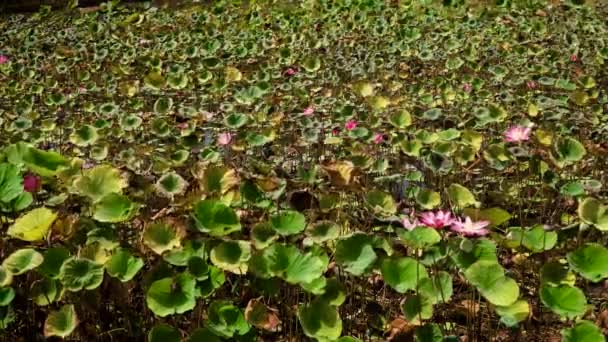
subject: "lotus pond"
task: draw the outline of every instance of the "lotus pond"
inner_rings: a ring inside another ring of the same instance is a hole
[[[608,327],[608,67],[608,10],[598,1],[508,1],[463,5],[461,1],[320,0],[316,1],[221,1],[169,9],[140,6],[121,7],[116,0],[90,10],[66,9],[0,17],[0,341],[33,341],[62,338],[74,341],[570,341],[602,342]]]

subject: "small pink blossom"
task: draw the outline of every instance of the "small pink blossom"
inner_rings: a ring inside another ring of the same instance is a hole
[[[451,213],[448,211],[444,211],[438,210],[440,211],[433,212],[429,211],[425,212],[420,215],[420,222],[425,225],[436,229],[440,229],[444,227],[452,224],[453,220]]]
[[[40,178],[34,175],[25,175],[23,179],[23,185],[24,191],[28,192],[33,193],[37,192],[40,188],[41,184],[41,182]]]
[[[531,132],[531,128],[523,126],[513,126],[508,129],[504,134],[505,138],[505,141],[510,142],[520,142],[529,140],[529,137]]]
[[[352,120],[348,120],[345,124],[345,129],[349,131],[350,131],[356,128],[358,124],[357,121],[350,119]]]
[[[408,230],[413,230],[413,229],[422,225],[418,220],[417,218],[409,219],[411,218],[405,217],[402,219],[402,223],[405,229]]]
[[[292,76],[296,74],[298,72],[293,68],[289,68],[285,70],[284,73],[287,76]]]
[[[572,54],[570,57],[570,61],[573,62],[577,62],[578,60],[578,58],[576,54]]]
[[[308,107],[304,109],[303,114],[305,116],[311,116],[314,112],[314,108],[312,107]]]
[[[384,137],[383,134],[379,133],[376,133],[374,136],[373,140],[375,144],[379,144],[383,142],[384,141]]]
[[[526,83],[526,85],[530,90],[538,88],[538,84],[534,81],[532,80],[528,80]]]
[[[177,124],[177,128],[181,129],[182,130],[187,129],[189,125],[188,124],[187,122],[185,122]]]
[[[463,86],[463,90],[468,93],[472,91],[472,85],[469,83],[465,83]]]
[[[337,136],[339,134],[340,130],[339,128],[334,128],[332,131],[332,135],[335,136]]]
[[[488,221],[479,221],[473,222],[471,218],[467,216],[464,221],[462,219],[454,220],[453,221],[450,227],[452,231],[456,232],[465,236],[483,236],[488,234],[489,230],[485,228],[491,223]]]
[[[4,55],[0,55],[0,65],[3,64],[7,63],[9,60],[9,58],[8,57]]]
[[[232,137],[231,133],[227,132],[223,133],[219,133],[218,137],[217,141],[219,145],[227,145],[231,142],[232,138]]]

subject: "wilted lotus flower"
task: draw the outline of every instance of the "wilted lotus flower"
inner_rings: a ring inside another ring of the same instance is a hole
[[[383,142],[384,140],[384,138],[382,134],[380,133],[376,133],[374,136],[373,140],[375,144],[379,144]]]
[[[415,218],[411,219],[409,217],[405,217],[402,219],[402,223],[405,229],[410,230],[412,230],[417,227],[423,225],[419,222],[418,218],[414,217]],[[411,213],[414,214],[414,212]]]
[[[37,192],[40,188],[41,184],[41,181],[39,177],[29,174],[31,175],[25,175],[23,179],[23,185],[24,191],[28,192],[33,193]]]
[[[217,141],[219,145],[228,145],[231,141],[232,137],[231,133],[227,132],[223,133],[219,133],[218,137]]]
[[[578,60],[578,58],[576,54],[572,54],[570,57],[570,61],[573,62],[577,62]]]
[[[485,228],[491,223],[488,221],[479,221],[473,222],[471,218],[467,216],[464,221],[460,219],[453,221],[451,225],[451,230],[461,234],[465,236],[483,236],[488,234],[489,230]]]
[[[523,126],[513,126],[508,129],[504,134],[505,138],[505,141],[510,142],[520,142],[529,140],[529,137],[531,132],[531,128]]]
[[[472,91],[472,85],[469,83],[465,83],[463,86],[463,90],[468,93]]]
[[[339,128],[336,128],[332,129],[332,134],[333,136],[337,136],[339,134],[340,130]]]
[[[4,55],[0,55],[0,65],[3,64],[7,63],[9,60],[9,58],[8,57]]]
[[[425,225],[436,229],[440,229],[444,227],[452,224],[453,220],[451,213],[448,211],[444,211],[438,210],[440,211],[433,212],[429,211],[425,212],[420,215],[420,222]]]
[[[308,107],[304,109],[303,114],[305,116],[311,116],[314,112],[314,108],[312,107]]]
[[[535,89],[539,86],[538,85],[535,81],[531,80],[528,80],[526,83],[526,84],[529,90],[530,89]]]
[[[349,131],[350,131],[356,128],[357,126],[357,121],[350,119],[352,120],[348,120],[345,124],[345,129]]]

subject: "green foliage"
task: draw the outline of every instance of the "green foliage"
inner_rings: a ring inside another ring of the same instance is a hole
[[[235,211],[226,205],[216,200],[204,200],[197,203],[194,208],[194,212],[193,216],[197,229],[213,236],[222,236],[241,230],[241,225]]]
[[[195,289],[196,283],[195,279],[190,275],[186,273],[182,273],[174,277],[169,277],[160,279],[153,282],[148,289],[146,295],[146,302],[149,309],[156,315],[162,317],[170,315],[183,313],[193,309],[196,303],[195,301],[196,293]]]

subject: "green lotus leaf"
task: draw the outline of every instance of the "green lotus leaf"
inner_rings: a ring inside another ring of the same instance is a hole
[[[60,310],[51,312],[47,317],[44,324],[44,336],[48,338],[49,337],[56,336],[62,338],[69,336],[75,329],[78,324],[78,320],[74,305],[64,305]]]
[[[6,163],[0,163],[0,202],[6,203],[10,202],[19,196],[23,191],[23,180],[20,174],[19,170],[16,166]]]
[[[422,295],[418,294],[414,294],[407,296],[401,306],[402,313],[404,314],[404,318],[411,322],[420,322],[420,320],[425,320],[431,318],[433,313],[433,304],[431,300]]]
[[[541,268],[540,275],[541,283],[546,284],[553,286],[557,286],[561,284],[569,285],[574,286],[576,278],[573,272],[569,271],[567,265],[562,264],[556,261],[552,261],[544,264]]]
[[[236,231],[241,231],[241,225],[238,216],[234,210],[217,200],[204,200],[197,203],[194,207],[193,217],[198,230],[209,234],[213,236],[224,236]]]
[[[58,279],[60,272],[61,267],[64,262],[70,257],[70,253],[66,248],[62,247],[52,247],[44,252],[44,260],[37,270],[38,272],[46,277],[53,279]]]
[[[217,336],[228,338],[232,338],[239,335],[244,335],[250,330],[250,326],[244,316],[242,311],[238,307],[234,306],[231,302],[222,300],[217,300],[210,303],[208,310],[208,320],[206,323],[206,327]]]
[[[164,196],[171,198],[184,192],[188,184],[180,175],[175,172],[170,172],[160,177],[155,186],[157,191]]]
[[[81,291],[82,289],[91,290],[100,286],[103,280],[104,272],[103,265],[97,263],[89,259],[80,257],[70,257],[64,261],[60,269],[59,278],[61,283],[65,289],[74,292]]]
[[[286,210],[278,213],[272,216],[270,221],[273,229],[279,234],[284,236],[296,234],[304,230],[306,226],[306,220],[304,215],[296,211],[290,210]]]
[[[435,228],[422,227],[416,227],[411,230],[406,230],[402,229],[397,232],[401,242],[410,247],[420,249],[424,249],[434,245],[440,242],[441,237]]]
[[[41,208],[37,208],[30,211],[16,220],[8,229],[6,233],[10,237],[26,241],[39,241],[45,238],[51,226],[57,217],[55,213],[49,209],[43,207]]]
[[[117,278],[122,282],[126,282],[132,279],[141,268],[142,268],[144,264],[143,259],[132,256],[128,250],[124,249],[116,249],[110,259],[105,266],[108,273],[112,277]]]
[[[422,114],[422,116],[423,118],[429,120],[436,120],[443,116],[443,111],[439,108],[432,108],[427,110]]]
[[[428,189],[423,188],[418,191],[416,195],[416,201],[422,208],[427,209],[432,209],[439,206],[441,203],[441,197],[439,193]]]
[[[116,104],[112,103],[104,103],[99,106],[99,112],[103,115],[108,116],[112,116],[118,112],[119,108]]]
[[[166,114],[167,113],[172,109],[173,105],[173,99],[169,97],[164,97],[156,100],[154,104],[154,112],[158,115]]]
[[[251,256],[251,247],[249,243],[245,241],[224,241],[210,251],[210,258],[213,264],[223,270],[237,274],[246,274],[248,267],[247,263]]]
[[[46,306],[58,301],[62,297],[64,292],[59,281],[54,279],[44,278],[40,281],[35,283],[32,287],[30,296],[38,306]]]
[[[153,71],[146,75],[144,79],[144,84],[148,87],[155,90],[159,90],[163,88],[165,86],[166,82],[165,78],[160,73],[156,71]]]
[[[320,255],[312,252],[302,253],[299,249],[294,246],[289,246],[282,244],[275,243],[257,254],[253,255],[250,261],[249,266],[256,275],[267,278],[274,276],[279,277],[292,284],[300,284],[304,283],[309,284],[318,279],[325,271],[328,264],[328,260],[326,255]]]
[[[364,97],[368,97],[374,95],[374,86],[372,83],[368,82],[358,82],[353,85],[353,90],[355,90],[359,96]]]
[[[372,96],[368,98],[368,102],[371,108],[376,111],[380,111],[386,109],[391,103],[390,99],[384,96]]]
[[[15,275],[19,275],[36,268],[41,265],[44,259],[42,254],[33,249],[29,248],[21,249],[14,252],[4,259],[2,263],[2,268],[9,272],[10,274]]]
[[[131,114],[121,118],[120,123],[121,128],[126,131],[131,131],[135,130],[141,126],[143,120],[138,116],[133,114]]]
[[[497,262],[486,260],[480,260],[469,266],[465,271],[465,276],[470,283],[474,285],[485,298],[491,303],[498,306],[508,306],[513,304],[519,297],[519,288],[513,279],[504,276],[504,269]]]
[[[438,325],[434,323],[430,323],[422,326],[417,327],[414,332],[415,336],[415,342],[442,342],[449,339],[444,339],[443,333]]]
[[[358,233],[344,239],[339,240],[336,245],[336,249],[335,254],[336,262],[344,268],[344,270],[354,275],[359,276],[369,272],[377,259],[377,255],[374,250],[372,237],[364,234]]]
[[[109,149],[108,145],[104,143],[105,144],[94,146],[92,146],[90,150],[90,157],[93,159],[100,161],[106,159],[108,155]]]
[[[93,203],[97,203],[105,196],[114,193],[121,193],[123,188],[124,188],[128,185],[126,180],[121,175],[121,171],[109,165],[100,165],[93,168],[85,170],[82,175],[77,177],[73,184],[74,187],[81,195],[89,197]]]
[[[306,230],[306,235],[309,239],[315,243],[319,244],[337,239],[339,237],[341,229],[339,225],[333,222],[329,221],[318,221],[313,224],[309,225]]]
[[[195,279],[200,280],[206,280],[209,276],[209,266],[206,260],[202,258],[197,256],[193,256],[188,259],[187,266],[188,271]]]
[[[453,284],[451,275],[444,271],[439,271],[436,275],[421,279],[418,286],[418,292],[431,302],[432,304],[439,303],[448,303],[453,293]]]
[[[186,240],[183,246],[177,247],[170,250],[163,254],[163,259],[167,262],[173,265],[178,266],[187,266],[190,259],[195,257],[201,259],[206,260],[208,252],[207,247],[204,241],[200,240]]]
[[[387,258],[382,261],[381,266],[381,273],[385,282],[399,293],[403,293],[416,288],[420,280],[428,277],[425,267],[413,258],[405,257],[399,258]]]
[[[342,321],[336,307],[330,305],[326,302],[320,299],[317,299],[310,303],[300,306],[298,313],[298,319],[305,335],[309,337],[314,338],[320,341],[329,341],[336,340],[341,335],[342,329]]]
[[[121,222],[129,220],[136,215],[139,208],[139,205],[129,200],[129,198],[118,193],[109,193],[100,199],[95,205],[93,211],[93,218],[100,222],[108,222],[112,223]]]
[[[335,278],[329,278],[326,282],[323,294],[319,298],[324,301],[334,306],[339,306],[343,304],[346,298],[347,293],[346,292],[346,288]]]
[[[308,72],[314,72],[320,69],[321,65],[321,60],[319,57],[315,56],[309,56],[304,59],[302,63],[302,67]]]
[[[196,283],[195,279],[190,275],[186,273],[182,273],[174,277],[163,278],[159,280],[154,281],[149,288],[146,294],[146,300],[148,308],[156,315],[162,317],[174,314],[180,314],[193,309],[196,304],[195,297],[196,293],[195,289]]]
[[[272,203],[271,199],[266,198],[265,194],[253,181],[249,180],[245,180],[241,186],[240,190],[243,198],[250,203],[257,207],[264,208],[269,207]]]
[[[563,329],[561,332],[562,337],[562,341],[567,342],[605,342],[605,337],[600,328],[591,321],[581,320],[576,322],[572,328]]]
[[[21,160],[25,165],[28,168],[34,172],[44,177],[51,177],[56,175],[70,166],[69,160],[65,158],[58,153],[51,151],[44,151],[31,147],[26,147],[21,156]]]
[[[517,247],[521,244],[522,245],[531,251],[537,253],[552,249],[557,243],[557,233],[554,231],[546,231],[542,225],[536,225],[530,229],[522,229],[518,227],[510,228],[507,237],[510,240],[508,244],[511,248]]]
[[[420,150],[421,150],[423,146],[421,141],[417,139],[412,139],[410,140],[404,140],[400,145],[401,151],[405,154],[412,157],[419,157],[420,155]]]
[[[224,118],[224,123],[227,127],[232,128],[234,129],[239,128],[245,125],[249,122],[249,118],[250,117],[245,114],[241,113],[232,113]]]
[[[189,81],[189,77],[186,75],[180,72],[181,73],[171,73],[169,74],[167,79],[167,83],[171,88],[176,89],[183,89],[187,87]]]
[[[15,292],[13,288],[9,287],[3,287],[1,288],[0,289],[0,307],[4,307],[9,305],[15,297]]]
[[[179,231],[167,223],[163,223],[157,222],[158,223],[153,223],[147,226],[143,236],[143,240],[144,244],[158,254],[161,255],[165,252],[173,249],[181,245],[181,235]]]
[[[597,243],[587,243],[576,250],[567,254],[568,262],[574,271],[575,271],[585,278],[593,282],[598,282],[605,278],[608,278],[608,249]]]
[[[396,204],[392,196],[388,193],[378,190],[370,190],[366,195],[366,203],[376,212],[380,214],[387,215],[391,215],[395,213],[397,209]]]
[[[270,223],[264,222],[255,225],[251,230],[251,239],[255,248],[259,249],[263,249],[267,247],[279,238],[276,231],[275,231]]]
[[[457,57],[452,57],[447,59],[445,65],[445,67],[449,70],[455,70],[459,68],[464,64],[464,60],[456,56]]]
[[[585,187],[579,182],[573,181],[575,182],[569,182],[565,184],[560,187],[560,193],[564,195],[574,197],[581,196],[585,194]]]
[[[570,319],[583,315],[587,309],[587,300],[583,291],[576,287],[569,285],[561,285],[557,286],[545,285],[541,285],[540,292],[540,298],[543,304],[562,317]]]
[[[219,67],[221,64],[221,60],[218,58],[214,57],[210,57],[203,60],[202,62],[204,66],[210,69],[214,69]]]
[[[407,127],[411,125],[412,123],[412,118],[410,113],[406,110],[400,110],[390,115],[389,120],[390,124],[394,126],[395,128],[402,129]]]
[[[151,129],[153,133],[154,134],[160,137],[166,137],[170,135],[171,133],[171,128],[167,122],[166,120],[161,117],[158,117],[151,122]]]
[[[212,165],[203,170],[200,176],[196,176],[200,181],[201,187],[204,192],[208,194],[217,194],[222,195],[238,184],[238,179],[234,170],[225,167]]]
[[[224,272],[218,268],[214,266],[209,266],[209,270],[207,278],[203,280],[198,282],[198,286],[201,297],[206,298],[212,295],[216,289],[219,289],[224,283],[226,278]]]
[[[586,223],[594,225],[598,229],[602,231],[608,231],[608,206],[604,204],[598,200],[594,198],[589,197],[579,202],[578,210],[578,214],[581,220]]]
[[[582,143],[577,140],[573,138],[568,137],[563,139],[556,142],[555,147],[556,159],[564,165],[568,165],[576,162],[581,160],[586,154],[586,150]]]
[[[167,324],[156,324],[148,333],[148,342],[181,342],[181,335],[179,331],[175,328]]]
[[[527,320],[530,315],[530,306],[528,302],[524,300],[518,300],[512,304],[508,306],[496,306],[495,309],[497,314],[501,317],[500,321],[507,326],[510,327],[517,325],[520,322]]]
[[[490,222],[490,227],[500,226],[504,223],[509,221],[512,216],[508,212],[503,209],[499,208],[478,209],[472,208],[467,208],[463,210],[465,215],[471,217],[472,220],[477,221],[481,221],[485,220]]]
[[[263,90],[257,86],[254,85],[247,88],[242,89],[238,91],[234,94],[234,99],[240,104],[245,105],[249,105],[253,104],[256,100],[260,99],[264,94]]]
[[[480,204],[475,198],[471,191],[465,187],[456,183],[452,183],[448,189],[448,193],[451,203],[459,207],[460,208],[464,208],[470,206],[479,206]]]
[[[70,136],[70,142],[78,146],[82,147],[91,145],[95,143],[99,137],[98,133],[96,128],[90,125],[84,125],[73,132]]]

